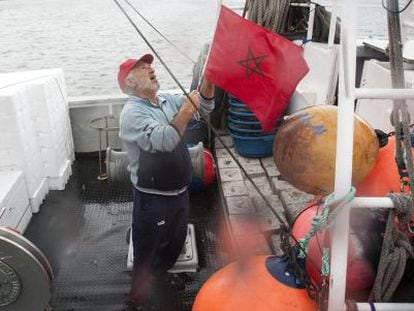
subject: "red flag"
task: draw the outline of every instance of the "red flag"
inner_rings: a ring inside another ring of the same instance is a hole
[[[285,38],[241,17],[222,5],[208,61],[205,70],[205,75],[208,80],[223,89],[234,95],[248,106],[261,123],[264,131],[271,131],[287,106],[290,98],[300,80],[305,76],[309,69],[302,56],[303,49]]]

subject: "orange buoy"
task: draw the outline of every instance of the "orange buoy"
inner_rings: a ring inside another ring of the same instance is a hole
[[[353,210],[351,214],[348,256],[347,279],[347,291],[352,292],[368,289],[374,282],[382,244],[382,237],[381,235],[384,231],[384,223],[381,224],[376,214],[364,209]],[[330,245],[325,246],[325,231],[321,231],[309,240],[308,257],[306,264],[306,270],[310,278],[318,285],[322,285],[322,279],[319,272],[314,265],[320,270],[322,261],[322,249]],[[292,234],[296,239],[302,238],[310,231],[312,221],[315,215],[320,214],[325,206],[321,203],[315,201],[308,204],[295,220],[293,225]]]
[[[391,192],[400,193],[400,177],[395,159],[395,136],[389,137],[387,145],[379,149],[379,154],[374,167],[367,177],[356,187],[356,191],[357,196],[378,197],[384,196]],[[414,214],[411,219],[411,224],[407,225],[401,225],[397,217],[395,221],[396,226],[411,240],[414,240],[414,234],[412,233],[414,225]],[[408,192],[410,187],[404,187],[404,192]],[[412,155],[414,159],[414,150],[412,147]]]
[[[337,126],[337,106],[319,105],[310,107],[299,111],[292,115],[279,129],[274,140],[273,155],[275,163],[284,179],[299,189],[308,193],[325,195],[332,192],[334,185]],[[354,139],[352,184],[357,185],[367,176],[375,164],[379,149],[377,137],[373,129],[363,120],[355,114],[354,123]]]
[[[298,288],[294,278],[286,269],[286,260],[282,257],[276,257],[256,256],[250,258],[242,263],[238,262],[230,264],[217,272],[208,279],[197,295],[192,310],[195,311],[249,311],[253,310],[268,311],[281,310],[285,311],[296,310],[301,310],[305,311],[317,310],[317,305],[315,301],[311,300],[306,290],[302,287]]]
[[[388,144],[385,146],[379,149],[378,157],[374,167],[369,174],[356,188],[357,192],[356,191],[357,196],[373,196],[375,197],[384,196],[392,192],[400,193],[400,178],[396,162],[395,161],[395,136],[388,138]],[[414,154],[412,150],[413,158]]]

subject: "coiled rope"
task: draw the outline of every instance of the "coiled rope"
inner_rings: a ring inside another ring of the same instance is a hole
[[[256,23],[274,32],[280,33],[283,32],[286,22],[288,14],[290,4],[291,0],[281,0],[277,1],[271,0],[247,0],[245,4],[243,16],[247,13],[247,18]]]
[[[388,218],[382,247],[380,260],[374,285],[370,295],[370,299],[379,302],[385,302],[390,301],[395,291],[400,283],[405,271],[407,259],[410,257],[414,259],[414,249],[406,234],[402,233],[395,225],[395,217],[397,216],[401,225],[408,225],[410,221],[414,206],[411,196],[403,194],[390,194],[389,196],[393,202],[395,209],[390,209]]]

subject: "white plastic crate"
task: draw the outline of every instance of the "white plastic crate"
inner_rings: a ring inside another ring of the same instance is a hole
[[[34,82],[31,86],[37,100],[33,103],[32,110],[32,116],[38,132],[42,158],[49,184],[49,188],[55,190],[63,190],[71,172],[70,165],[74,159],[73,143],[69,117],[67,101],[65,96],[62,91],[58,77],[52,76],[47,78],[43,78]]]
[[[0,74],[0,86],[9,86],[1,90],[13,98],[18,97],[17,101],[7,105],[0,105],[0,121],[3,125],[3,128],[7,128],[5,143],[0,148],[0,156],[3,160],[3,166],[0,158],[0,169],[7,167],[20,167],[26,172],[25,167],[29,167],[29,170],[35,170],[36,175],[43,175],[38,179],[28,181],[29,192],[39,194],[44,193],[45,177],[50,189],[63,190],[71,173],[70,166],[74,159],[74,150],[63,70],[59,69],[44,70],[4,74]],[[34,159],[27,158],[23,154],[32,154],[35,153]],[[16,150],[23,155],[15,157]],[[20,143],[16,143],[16,137],[20,137]],[[35,163],[40,158],[40,167]],[[40,201],[34,197],[34,202]],[[24,99],[20,93],[24,93]],[[16,148],[16,144],[21,146]]]
[[[6,123],[0,122],[0,130],[6,138],[4,144],[0,144],[0,171],[6,171],[12,169],[23,170],[30,200],[35,205],[31,207],[36,213],[47,192],[44,191],[45,185],[45,177],[43,170],[40,151],[40,147],[37,139],[35,127],[30,117],[29,105],[30,99],[27,86],[23,84],[19,84],[2,90],[0,90],[0,113],[10,121]]]
[[[32,213],[29,204],[29,200],[23,172],[19,170],[14,171],[8,171],[0,172],[0,226],[9,227],[17,230],[23,233],[32,216]]]

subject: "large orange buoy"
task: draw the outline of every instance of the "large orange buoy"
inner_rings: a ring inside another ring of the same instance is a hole
[[[382,237],[381,235],[384,231],[384,223],[380,223],[377,215],[365,209],[353,210],[351,214],[348,256],[347,279],[347,291],[353,292],[369,288],[374,282],[376,273],[376,269],[379,259],[382,242]],[[308,259],[306,262],[306,270],[310,278],[319,285],[321,286],[322,280],[319,272],[314,265],[320,270],[322,259],[322,248],[330,245],[325,246],[325,232],[321,231],[309,240]],[[294,222],[292,231],[292,235],[297,239],[303,238],[309,232],[314,216],[321,213],[323,208],[323,203],[311,202],[297,217]]]
[[[369,174],[356,188],[357,192],[356,191],[357,196],[373,196],[375,197],[384,196],[389,193],[393,192],[400,193],[400,178],[396,162],[395,161],[395,137],[389,137],[387,145],[379,149],[379,154],[374,167]],[[414,157],[414,153],[412,149],[413,158]]]
[[[391,192],[400,193],[400,177],[395,159],[395,136],[393,136],[388,138],[388,144],[380,149],[378,157],[375,166],[369,174],[356,188],[356,196],[379,197],[384,196]],[[400,224],[398,218],[395,219],[395,223],[399,229],[408,236],[410,240],[414,240],[414,234],[412,233],[414,225],[414,214],[411,219],[411,223],[409,228],[405,225]],[[404,187],[404,192],[408,192],[410,187]],[[414,159],[414,149],[411,150]]]
[[[337,125],[337,106],[320,105],[307,108],[294,113],[279,129],[274,140],[273,153],[275,163],[284,179],[299,189],[308,193],[325,195],[333,192],[335,168]],[[375,164],[379,147],[375,131],[363,120],[355,114],[354,123],[354,139],[352,185],[356,185],[366,177]]]
[[[249,311],[254,310],[267,311],[282,310],[280,311],[301,310],[305,311],[318,310],[315,301],[311,300],[306,290],[302,287],[298,287],[293,276],[288,272],[286,260],[282,257],[276,257],[256,256],[250,258],[242,263],[238,262],[230,264],[217,272],[208,279],[199,292],[195,300],[192,311]]]

